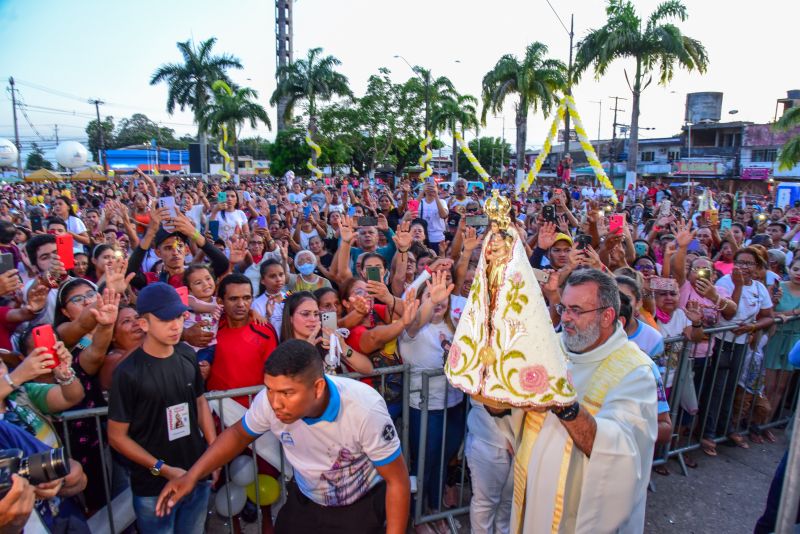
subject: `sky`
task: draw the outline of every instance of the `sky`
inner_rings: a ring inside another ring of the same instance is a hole
[[[214,35],[218,40],[214,52],[234,54],[245,68],[229,74],[236,83],[254,88],[276,125],[275,109],[267,103],[275,85],[274,1],[270,0],[186,1],[0,0],[0,75],[5,91],[0,106],[0,138],[13,139],[12,109],[7,79],[13,75],[23,101],[31,107],[18,119],[24,148],[37,139],[44,147],[53,148],[56,123],[60,139],[85,140],[85,127],[96,111],[86,100],[97,98],[108,103],[99,110],[117,121],[138,111],[181,134],[195,132],[189,112],[166,114],[167,85],[150,86],[149,79],[159,64],[181,60],[175,42],[193,39],[196,43]],[[574,15],[575,42],[605,21],[605,2],[598,0],[550,0],[553,10],[545,0],[401,0],[294,0],[294,54],[297,59],[315,46],[338,58],[356,96],[364,93],[368,76],[387,66],[398,83],[413,75],[409,66],[395,55],[451,79],[459,92],[479,96],[482,78],[504,53],[522,55],[527,44],[538,40],[549,47],[550,56],[567,62],[570,38],[554,11],[569,28],[570,14]],[[685,0],[690,19],[679,24],[684,33],[704,42],[711,61],[706,75],[679,70],[666,88],[655,81],[643,92],[640,122],[642,138],[670,136],[680,131],[686,92],[723,91],[723,120],[772,121],[777,98],[784,98],[788,89],[800,89],[800,70],[789,67],[796,50],[796,21],[800,11],[798,0],[727,1]],[[611,137],[613,96],[621,96],[618,123],[630,122],[630,93],[624,73],[633,74],[633,60],[618,60],[599,81],[589,71],[573,90],[584,125],[592,138],[596,138],[599,121],[601,139]],[[514,145],[514,100],[509,98],[501,115],[489,117],[480,134],[505,138]],[[533,113],[528,118],[528,147],[541,147],[552,119]],[[636,9],[646,17],[658,3],[654,0],[635,0]],[[263,125],[255,131],[246,128],[242,135],[275,138]]]

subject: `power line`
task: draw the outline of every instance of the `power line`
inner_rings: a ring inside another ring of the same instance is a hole
[[[560,17],[557,12],[552,5],[550,1],[551,0],[545,0],[552,11],[567,34],[570,35],[570,32],[567,28],[565,24]]]

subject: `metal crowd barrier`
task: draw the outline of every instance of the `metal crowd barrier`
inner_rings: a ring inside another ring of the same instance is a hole
[[[676,458],[684,475],[689,475],[683,455],[701,448],[700,439],[705,435],[716,443],[727,441],[732,434],[745,435],[750,429],[759,431],[787,424],[796,412],[800,383],[797,374],[790,380],[773,417],[767,420],[753,422],[757,410],[754,398],[748,410],[743,409],[748,397],[740,395],[738,404],[734,402],[744,363],[751,362],[763,332],[758,334],[753,342],[731,350],[730,346],[715,342],[714,335],[733,331],[737,326],[707,328],[705,332],[710,337],[707,350],[702,355],[698,351],[698,344],[679,337],[665,339],[665,349],[672,349],[675,344],[683,343],[678,360],[668,365],[668,374],[674,373],[668,398],[672,423],[672,440],[656,449],[653,465],[664,465],[671,458]],[[445,458],[447,435],[447,409],[442,414],[441,444],[438,450],[440,493],[436,506],[426,510],[425,465],[432,460],[426,454],[432,409],[429,405],[432,379],[443,374],[443,369],[420,370],[421,388],[410,390],[410,369],[408,365],[379,369],[368,375],[353,373],[344,376],[355,378],[379,377],[383,387],[389,374],[403,375],[402,410],[398,423],[404,455],[409,466],[414,465],[411,474],[416,477],[417,487],[413,497],[412,517],[415,524],[444,520],[453,534],[458,531],[457,517],[468,514],[471,495],[467,493],[467,465],[463,447],[467,431],[466,422],[470,406],[465,398],[464,427],[456,430],[460,434],[461,448],[454,458]],[[419,393],[420,432],[416,458],[412,458],[409,437],[410,393]],[[444,483],[449,465],[460,467],[457,504],[449,508],[445,505]],[[222,399],[246,396],[250,399],[261,390],[262,386],[226,391],[212,392],[205,394],[212,406],[216,403],[221,420]],[[101,428],[101,418],[107,415],[106,408],[68,412],[62,415],[66,432],[66,421],[94,417],[97,428]],[[681,401],[687,393],[692,391],[696,393],[698,410],[687,411]],[[109,470],[105,455],[101,455],[107,502],[111,502]],[[111,533],[121,530],[114,525],[115,516],[109,505],[107,512]],[[287,478],[282,475],[279,480],[282,499],[285,495]],[[764,371],[764,358],[751,371],[760,376]],[[793,317],[789,319],[775,318],[775,324],[781,324],[800,319]],[[277,467],[284,473],[284,456],[281,448],[281,465]],[[233,521],[229,516],[228,527],[233,534]],[[258,517],[259,529],[263,519],[259,508]],[[231,481],[226,465],[225,480]],[[726,365],[720,365],[724,355]],[[800,452],[796,461],[800,464]]]
[[[112,473],[114,469],[125,470],[120,465],[109,465],[110,455],[103,436],[104,424],[108,414],[107,407],[64,412],[59,418],[63,428],[64,444],[71,458],[68,422],[87,418],[94,420],[96,431],[100,439],[98,454],[102,468],[103,478],[102,482],[106,501],[105,510],[98,510],[89,520],[90,529],[94,534],[115,533],[123,531],[135,521],[132,505],[132,495],[129,488],[112,495],[113,474],[118,481],[121,473]],[[409,458],[409,428],[408,424],[409,388],[409,366],[406,364],[378,369],[368,374],[350,373],[341,375],[356,379],[375,378],[380,380],[381,391],[385,389],[387,377],[391,375],[402,375],[402,411],[397,423],[404,457]],[[225,430],[223,400],[247,396],[249,403],[265,386],[255,386],[230,390],[209,392],[205,394],[211,408],[218,416],[223,430]],[[273,465],[280,472],[277,478],[280,488],[280,495],[273,507],[273,512],[283,503],[286,495],[286,485],[289,479],[285,474],[287,470],[282,446],[280,446],[280,465]],[[258,475],[256,450],[251,445],[251,451],[256,479]],[[232,481],[228,464],[222,470],[226,485]],[[228,514],[226,525],[230,533],[234,534],[234,518]],[[263,519],[260,507],[256,504],[258,529],[261,530]],[[257,504],[260,500],[259,485],[255,483],[255,500]],[[227,493],[228,509],[231,509],[231,495]],[[100,481],[90,480],[88,484],[96,484]],[[107,523],[102,519],[107,518]]]
[[[748,338],[749,342],[742,346],[718,341],[724,334],[736,329],[737,325],[704,329],[709,338],[706,352],[702,353],[697,348],[703,344],[690,342],[682,336],[664,339],[665,354],[676,344],[683,344],[678,362],[668,368],[667,374],[675,373],[668,399],[672,424],[672,440],[656,448],[654,466],[666,464],[671,457],[678,460],[682,474],[689,475],[684,454],[702,448],[701,439],[705,438],[717,444],[730,440],[731,435],[745,436],[750,432],[760,433],[767,429],[787,425],[793,416],[800,392],[800,383],[795,375],[789,381],[777,404],[765,418],[761,410],[766,409],[762,401],[766,398],[765,369],[765,357],[761,342],[768,331],[762,331]],[[750,377],[760,377],[755,384],[741,383],[746,363]],[[800,316],[786,319],[775,317],[776,325],[800,320]],[[697,403],[697,411],[687,410],[686,401],[695,398]]]

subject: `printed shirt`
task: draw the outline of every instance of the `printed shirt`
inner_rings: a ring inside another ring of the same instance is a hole
[[[319,418],[303,418],[289,424],[282,423],[275,415],[264,390],[257,395],[242,420],[243,429],[255,438],[270,430],[282,443],[286,456],[294,469],[295,478],[299,489],[306,497],[323,506],[345,506],[356,502],[381,480],[376,468],[391,463],[402,454],[397,433],[381,396],[371,387],[358,381],[347,378],[325,375],[330,395],[328,406]]]

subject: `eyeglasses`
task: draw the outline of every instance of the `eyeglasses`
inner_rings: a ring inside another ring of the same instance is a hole
[[[608,306],[604,306],[589,310],[581,310],[580,308],[573,306],[565,306],[561,304],[557,304],[555,307],[556,312],[562,317],[568,314],[574,316],[578,316],[589,313],[594,312],[608,308]]]
[[[754,267],[757,265],[756,262],[744,261],[734,261],[734,265],[740,267],[746,267],[744,268]]]
[[[634,268],[638,271],[655,271],[655,267],[653,265],[647,264],[639,264]]]
[[[97,295],[97,291],[93,290],[89,290],[87,293],[80,295],[76,295],[68,299],[66,302],[79,305],[87,301],[94,300]]]

